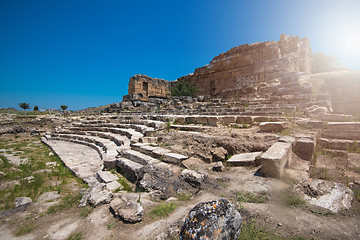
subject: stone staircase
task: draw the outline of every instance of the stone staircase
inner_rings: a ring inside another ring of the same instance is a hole
[[[321,138],[320,137],[318,141],[318,145],[326,149],[339,150],[350,152],[359,152],[360,150],[359,146],[360,142],[360,122],[328,122],[323,130]]]
[[[61,156],[66,149],[56,148],[58,142],[66,142],[78,147],[81,152],[81,146],[86,146],[96,150],[101,160],[101,168],[93,168],[93,175],[90,174],[91,170],[79,167],[79,163],[73,164],[67,160],[62,161],[69,166],[74,166],[71,170],[78,176],[83,176],[85,171],[87,176],[85,180],[89,185],[93,185],[97,182],[104,183],[109,191],[114,191],[122,186],[118,183],[118,177],[110,172],[111,169],[115,169],[131,182],[138,184],[146,172],[145,168],[154,168],[158,171],[170,171],[180,173],[181,169],[180,165],[182,161],[187,159],[188,157],[180,154],[174,153],[167,149],[157,146],[157,144],[143,143],[147,141],[152,140],[154,132],[165,127],[166,123],[162,121],[151,119],[142,119],[137,116],[102,116],[97,119],[89,118],[58,128],[54,131],[45,135],[42,139],[43,142],[51,147]],[[91,158],[85,160],[91,162]]]

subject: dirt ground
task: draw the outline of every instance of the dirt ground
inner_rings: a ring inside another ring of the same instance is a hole
[[[68,195],[77,195],[83,186],[70,176],[65,182],[59,198],[39,203],[40,194],[35,196],[31,205],[25,211],[21,210],[0,214],[0,239],[121,239],[153,239],[162,233],[171,232],[176,232],[190,209],[200,202],[216,200],[222,197],[228,199],[238,208],[242,215],[244,228],[250,224],[254,224],[257,230],[270,234],[260,239],[360,239],[360,205],[359,198],[353,200],[352,209],[335,214],[321,208],[305,203],[296,206],[285,203],[284,199],[295,194],[294,189],[298,182],[309,177],[338,181],[353,187],[353,189],[359,189],[360,154],[349,153],[347,158],[331,155],[327,152],[320,152],[315,161],[309,162],[299,159],[294,154],[294,163],[288,171],[288,177],[282,180],[258,176],[258,167],[231,167],[225,166],[224,172],[216,172],[209,170],[210,164],[216,154],[210,152],[221,147],[225,149],[226,153],[222,152],[224,161],[233,154],[267,149],[279,136],[275,134],[269,134],[259,133],[257,125],[247,129],[222,126],[216,128],[212,128],[200,133],[185,132],[172,130],[168,132],[158,132],[159,142],[161,146],[197,159],[192,163],[192,168],[205,174],[214,184],[204,184],[197,193],[182,201],[178,199],[170,199],[178,207],[166,217],[157,217],[149,214],[152,209],[163,202],[154,201],[148,193],[138,193],[146,215],[140,223],[133,224],[125,223],[113,217],[107,205],[92,209],[88,207],[88,212],[74,204],[65,209],[59,209],[53,213],[48,212],[49,207],[59,204]],[[6,134],[0,136],[3,146],[7,146],[15,141],[19,142],[23,139],[33,143],[39,140],[36,136],[31,137],[28,132],[14,135]],[[257,197],[252,201],[241,201],[239,197],[241,193],[250,193]],[[30,229],[27,234],[19,234],[20,229]],[[44,161],[52,162],[53,158],[44,158]],[[14,148],[3,150],[14,153]],[[260,199],[261,194],[265,195],[265,200]],[[5,201],[6,197],[2,197],[1,201]],[[6,181],[1,177],[2,184]],[[58,181],[54,178],[48,181]]]

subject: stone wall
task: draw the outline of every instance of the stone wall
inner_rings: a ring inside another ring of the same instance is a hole
[[[128,96],[124,96],[124,100],[137,100],[148,101],[150,96],[151,97],[159,97],[163,98],[170,97],[171,93],[170,92],[170,88],[171,82],[162,79],[152,78],[145,75],[138,74],[130,78],[129,83],[128,93],[129,95]]]
[[[301,39],[297,37],[282,35],[280,41],[276,42],[271,42],[255,43],[251,45],[247,44],[236,47],[216,57],[206,66],[196,69],[194,73],[181,78],[178,80],[188,81],[195,85],[199,90],[199,94],[204,95],[217,95],[226,90],[239,89],[247,86],[256,85],[263,82],[269,82],[276,78],[282,77],[284,73],[295,72],[311,72],[311,51],[310,44],[307,38]]]
[[[195,85],[198,90],[200,95],[211,96],[218,96],[225,92],[237,94],[243,92],[237,90],[263,83],[270,82],[277,78],[282,78],[290,73],[307,72],[311,72],[311,51],[310,44],[307,38],[301,39],[299,37],[287,36],[283,34],[278,42],[267,42],[241,45],[217,56],[207,65],[196,69],[194,73],[187,75],[176,80],[179,81],[187,81]],[[144,75],[137,75],[129,79],[129,95],[125,99],[143,100],[147,101],[149,96],[160,97],[166,97],[171,95],[170,90],[170,85],[174,83],[163,80],[150,78]],[[147,87],[148,91],[145,91],[144,83]]]

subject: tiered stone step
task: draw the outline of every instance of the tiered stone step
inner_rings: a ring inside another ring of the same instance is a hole
[[[113,141],[99,137],[86,135],[76,134],[68,134],[56,133],[52,133],[50,136],[51,139],[63,140],[68,141],[74,140],[80,143],[81,142],[87,142],[87,143],[95,145],[99,147],[103,150],[102,158],[103,160],[114,159],[117,155],[117,147],[118,147]]]
[[[123,123],[112,123],[107,121],[103,121],[99,120],[101,121],[86,121],[79,123],[74,123],[73,126],[76,127],[102,127],[113,128],[117,128],[134,129],[134,130],[139,132],[146,136],[150,136],[155,130],[153,127],[149,127],[145,125],[137,124]]]
[[[360,137],[360,122],[329,122],[323,131],[322,136],[323,137],[318,140],[318,144],[322,147],[328,149],[340,150],[351,151],[359,151]]]
[[[83,131],[90,132],[88,131],[99,132],[109,132],[113,133],[127,136],[130,140],[134,141],[138,141],[138,139],[144,136],[142,133],[138,132],[133,129],[119,128],[110,128],[106,127],[90,126],[73,126],[75,127],[71,127],[65,128],[71,131]]]
[[[134,183],[138,181],[142,178],[142,168],[145,166],[152,165],[163,169],[172,170],[175,172],[180,172],[180,167],[178,166],[181,161],[187,159],[187,157],[179,154],[172,153],[168,150],[163,148],[158,147],[154,147],[149,144],[145,143],[135,143],[137,144],[132,144],[131,149],[121,150],[118,151],[120,156],[115,160],[114,165],[116,167],[117,171],[124,175],[128,180]]]

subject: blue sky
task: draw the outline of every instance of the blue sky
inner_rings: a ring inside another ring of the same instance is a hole
[[[342,64],[355,70],[360,69],[360,0],[301,0],[263,0],[241,1],[221,0],[143,1],[42,0],[0,0],[0,107],[18,107],[19,102],[29,102],[31,107],[36,105],[42,108],[59,108],[63,103],[73,110],[119,102],[127,92],[129,78],[136,74],[145,74],[151,77],[173,80],[192,72],[196,68],[207,64],[217,55],[241,44],[266,41],[277,41],[282,33],[309,38],[313,51],[336,55]]]

